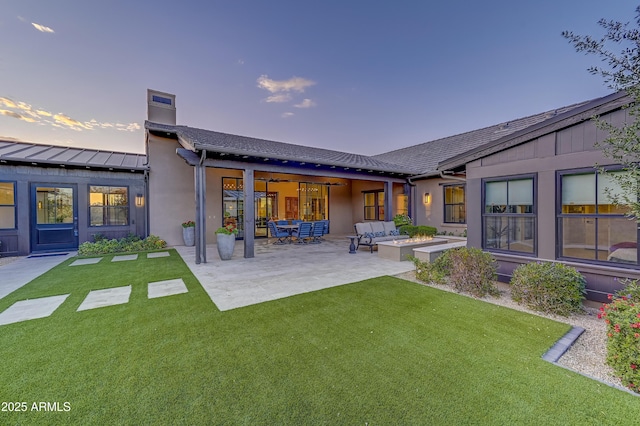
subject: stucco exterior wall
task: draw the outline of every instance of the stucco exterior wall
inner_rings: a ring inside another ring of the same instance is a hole
[[[465,224],[444,223],[444,185],[453,184],[465,184],[465,182],[451,179],[433,178],[416,181],[415,194],[415,221],[417,225],[423,225],[435,227],[440,233],[452,233],[455,235],[461,235],[467,228]],[[430,193],[430,203],[425,203],[425,193]]]
[[[176,148],[180,147],[177,141],[171,139],[159,138],[149,134],[148,149],[148,161],[150,166],[148,187],[149,195],[149,223],[150,233],[163,239],[171,246],[183,244],[181,223],[195,218],[195,196],[193,167],[189,166],[181,158],[176,155]]]

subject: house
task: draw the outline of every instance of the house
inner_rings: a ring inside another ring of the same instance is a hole
[[[144,201],[146,197],[146,159],[145,155],[0,140],[0,256],[72,250],[76,250],[80,242],[91,241],[97,233],[108,238],[118,238],[129,234],[146,235],[147,222]]]
[[[238,227],[245,257],[254,257],[254,240],[267,236],[267,221],[274,219],[330,220],[330,234],[352,234],[354,222],[391,219],[397,214],[409,214],[416,224],[434,226],[441,232],[468,235],[468,245],[492,252],[500,262],[499,277],[506,281],[518,265],[533,261],[562,261],[578,268],[588,279],[588,298],[601,301],[620,286],[616,278],[639,278],[636,222],[624,217],[624,211],[607,201],[605,188],[616,191],[614,184],[594,169],[595,163],[616,169],[596,145],[606,137],[590,119],[597,114],[615,124],[629,119],[624,107],[630,99],[622,92],[453,136],[370,156],[234,135],[176,124],[176,95],[148,89],[144,156],[65,148],[0,141],[0,253],[24,253],[75,247],[98,232],[111,237],[127,232],[159,235],[171,245],[182,244],[181,222],[196,219],[196,263],[207,262],[206,244],[215,242],[214,229],[229,223]],[[53,217],[54,224],[39,224],[40,201],[59,203],[59,195],[48,195],[47,188],[62,190],[72,188],[73,219]],[[46,241],[56,235],[61,239],[48,247]]]

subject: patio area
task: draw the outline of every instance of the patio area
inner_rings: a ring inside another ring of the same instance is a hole
[[[243,258],[243,243],[237,240],[233,258],[227,261],[220,260],[215,244],[207,245],[207,263],[195,264],[195,247],[177,246],[175,248],[218,308],[224,311],[308,292],[355,282],[384,275],[394,275],[414,270],[413,263],[382,259],[367,250],[359,250],[357,254],[349,254],[349,239],[343,235],[326,235],[323,243],[300,245],[296,244],[272,245],[274,239],[256,240],[255,247],[255,258]]]

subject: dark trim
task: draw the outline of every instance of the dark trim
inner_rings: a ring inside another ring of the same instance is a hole
[[[443,223],[448,224],[461,225],[467,223],[467,211],[466,204],[467,206],[466,195],[466,183],[440,183],[442,191],[443,197]],[[464,193],[464,200],[462,204],[465,208],[465,213],[464,222],[451,222],[447,221],[446,209],[447,205],[454,206],[460,205],[460,203],[452,204],[446,204],[446,189],[449,187],[453,187],[455,186],[459,186],[463,187]]]
[[[18,208],[17,197],[17,181],[1,180],[0,179],[0,183],[13,183],[13,205],[4,204],[0,204],[0,207],[14,207],[14,228],[0,228],[0,231],[12,231],[18,229],[18,217],[17,212]]]
[[[512,175],[499,177],[483,178],[481,181],[481,245],[483,250],[497,253],[530,257],[538,257],[538,204],[537,173],[528,173],[526,174]],[[485,217],[505,217],[508,219],[514,217],[534,217],[534,245],[532,253],[523,252],[514,250],[508,250],[489,248],[485,246]],[[529,179],[533,179],[533,213],[486,213],[486,203],[485,199],[486,195],[486,183],[491,182],[497,182]]]
[[[571,257],[562,255],[563,239],[563,218],[585,218],[602,219],[613,218],[618,219],[627,217],[621,214],[602,214],[598,213],[580,214],[575,213],[569,214],[562,213],[562,177],[564,176],[592,174],[596,176],[596,210],[598,205],[597,194],[599,169],[595,167],[587,167],[583,168],[576,168],[556,171],[556,207],[555,211],[556,223],[556,241],[555,248],[556,259],[562,261],[573,262],[588,265],[596,265],[627,269],[638,270],[640,267],[640,250],[636,250],[636,264],[628,264],[596,259],[588,259]],[[601,167],[607,171],[619,171],[623,170],[623,166],[619,165],[609,165]],[[595,226],[595,242],[596,246],[595,255],[597,258],[598,245],[599,221],[596,220]],[[640,228],[636,227],[636,246],[640,241]]]
[[[132,200],[130,194],[131,194],[130,185],[99,184],[87,183],[87,203],[86,207],[87,223],[87,227],[89,231],[96,229],[100,229],[118,227],[131,227],[131,222]],[[108,224],[98,225],[91,225],[91,207],[92,207],[90,199],[91,197],[91,186],[114,187],[125,187],[127,190],[127,224],[123,225],[112,225]],[[133,200],[134,204],[135,209],[135,195]]]

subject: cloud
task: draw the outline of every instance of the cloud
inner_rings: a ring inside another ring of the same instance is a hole
[[[27,22],[25,18],[21,16],[17,16],[18,20],[20,20],[22,22]]]
[[[92,119],[88,121],[81,121],[62,113],[55,114],[40,108],[35,109],[28,103],[17,101],[4,97],[0,97],[0,106],[6,109],[0,109],[0,115],[15,118],[23,121],[40,125],[47,125],[56,128],[65,129],[69,129],[77,131],[107,129],[131,132],[137,131],[141,129],[140,124],[135,122],[126,124],[120,123],[100,122],[96,119]]]
[[[237,64],[242,65],[246,64],[244,63],[246,62],[242,59],[238,59],[237,62]]]
[[[0,140],[7,141],[12,141],[19,142],[23,141],[22,139],[8,136],[1,136],[0,134]]]
[[[257,79],[258,87],[264,89],[272,93],[277,93],[295,91],[293,92],[303,93],[306,88],[317,84],[314,81],[298,77],[293,77],[287,80],[278,81],[269,79],[267,75],[262,75]]]
[[[35,23],[32,23],[33,26],[39,31],[45,33],[53,33],[55,32],[52,28]]]
[[[289,102],[292,98],[290,94],[286,93],[279,93],[281,94],[277,94],[267,97],[265,100],[266,102],[271,103],[278,103]]]
[[[294,115],[294,113],[290,112],[285,112],[281,114],[281,117],[284,118],[288,118]]]
[[[300,103],[293,106],[299,108],[310,108],[316,106],[316,104],[313,100],[306,98]]]

